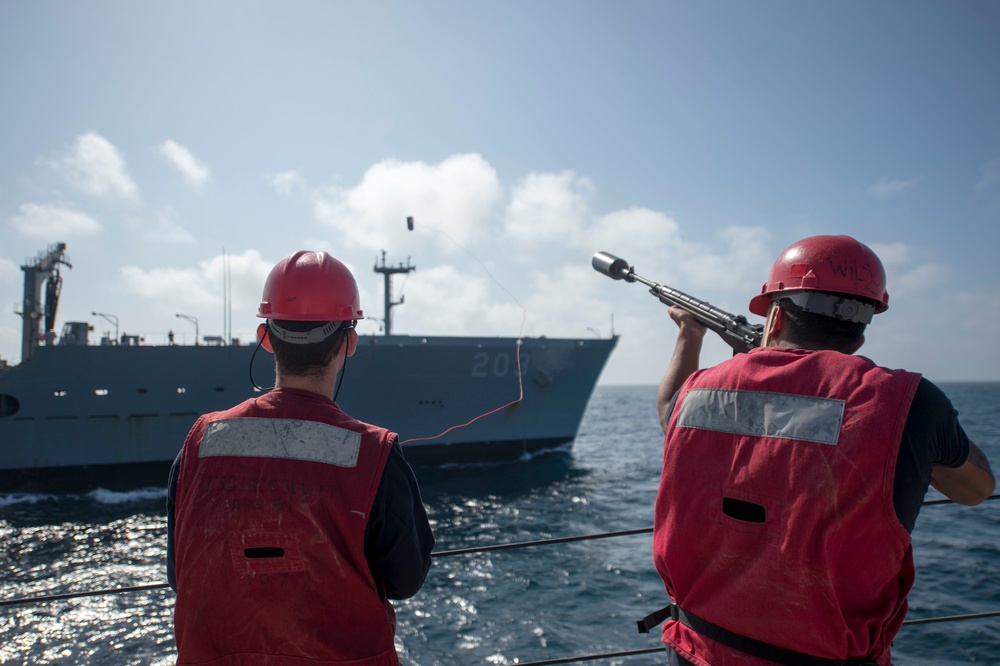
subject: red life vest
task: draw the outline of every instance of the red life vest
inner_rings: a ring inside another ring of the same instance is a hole
[[[176,497],[175,524],[176,581],[175,632],[179,664],[243,665],[308,665],[397,666],[394,644],[395,615],[380,583],[372,577],[364,553],[364,532],[395,433],[351,419],[332,400],[303,390],[279,389],[225,411],[200,417],[184,443]]]
[[[878,367],[867,358],[827,352],[765,347],[693,374],[679,392],[665,438],[663,470],[654,519],[654,560],[671,598],[685,611],[736,634],[809,655],[833,659],[868,659],[890,665],[890,646],[907,612],[906,597],[914,579],[910,536],[898,520],[893,505],[894,470],[903,427],[920,375]],[[671,619],[664,624],[663,640],[691,662],[712,666],[747,666],[773,663],[722,645]]]

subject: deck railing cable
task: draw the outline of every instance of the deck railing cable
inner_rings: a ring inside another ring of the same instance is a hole
[[[604,659],[620,658],[661,652],[665,652],[666,648],[662,646],[652,648],[606,653],[585,655],[530,662],[519,662],[518,666],[546,666]],[[972,620],[1000,616],[1000,611],[994,611],[981,613],[911,620],[903,621],[903,626],[942,622]]]
[[[649,534],[653,532],[653,527],[637,529],[518,542],[440,551],[432,553],[432,558],[436,558],[533,547],[592,540]],[[0,600],[0,607],[34,604],[79,598],[136,592],[168,589],[168,583],[155,583],[139,585]],[[522,662],[519,666],[546,666],[604,659],[624,658],[666,651],[664,647],[567,657],[533,662]],[[903,626],[979,619],[1000,616],[1000,611],[988,612],[907,620],[903,622]],[[955,502],[949,499],[927,500],[922,506],[950,504]],[[985,498],[989,500],[1000,499],[1000,493]]]

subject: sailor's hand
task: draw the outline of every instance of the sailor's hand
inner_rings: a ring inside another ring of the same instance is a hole
[[[699,323],[691,314],[679,307],[675,306],[671,306],[668,310],[669,315],[673,321],[677,324],[680,329],[679,335],[689,335],[698,338],[702,338],[707,330],[706,327]]]

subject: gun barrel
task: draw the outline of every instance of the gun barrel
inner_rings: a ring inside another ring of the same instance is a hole
[[[651,290],[662,300],[667,301],[671,304],[676,305],[690,312],[699,314],[705,319],[704,323],[712,322],[720,326],[725,327],[728,320],[732,319],[733,315],[718,309],[710,303],[698,299],[677,290],[661,285],[657,285]]]
[[[636,274],[626,260],[601,250],[592,257],[592,268],[614,279],[641,283],[649,287],[649,291],[665,304],[678,306],[693,315],[700,323],[721,335],[726,342],[737,352],[745,352],[760,345],[763,327],[759,325],[750,325],[744,316],[732,314],[717,308],[707,301],[702,301],[687,294],[657,283]]]

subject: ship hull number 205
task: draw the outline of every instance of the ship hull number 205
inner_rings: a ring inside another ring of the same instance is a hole
[[[489,377],[504,377],[510,374],[516,375],[518,370],[514,355],[506,352],[500,352],[491,354],[486,352],[479,352],[474,355],[471,373],[472,377],[482,378]],[[525,353],[520,354],[521,375],[526,373],[530,364],[530,356]]]

